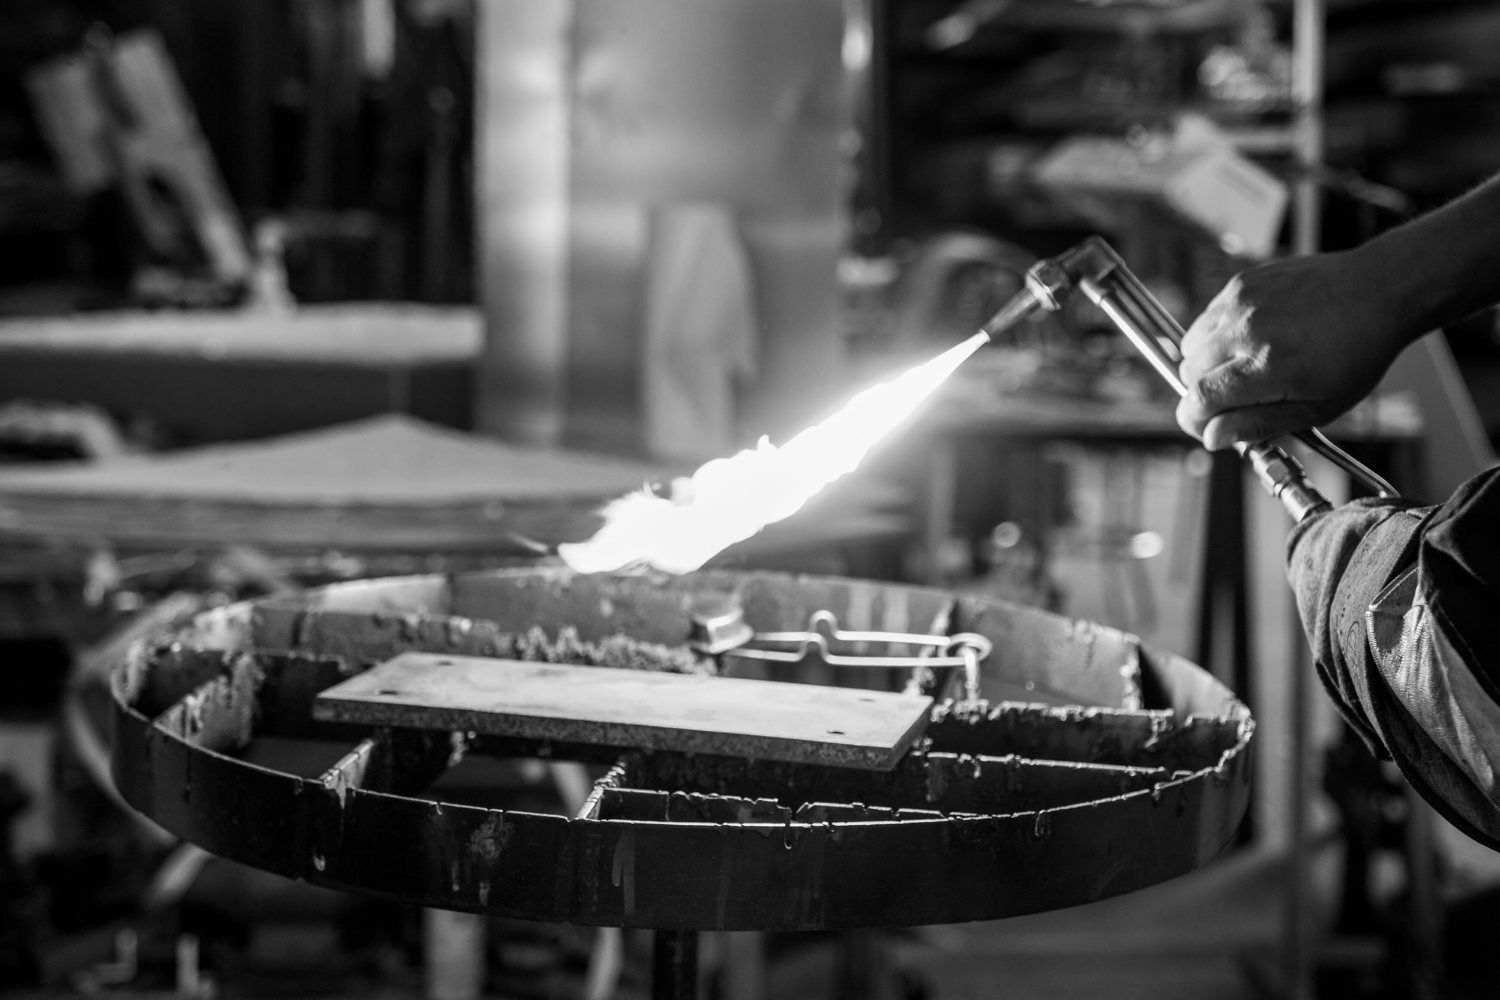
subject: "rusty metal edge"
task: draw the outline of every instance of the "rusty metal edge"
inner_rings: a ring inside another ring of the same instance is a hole
[[[1157,673],[1177,712],[1216,710],[1238,725],[1238,737],[1214,765],[1118,796],[1037,811],[887,822],[747,824],[611,821],[479,808],[341,786],[270,770],[193,746],[131,708],[129,694],[144,664],[131,664],[116,676],[114,774],[125,800],[172,831],[222,856],[319,885],[443,908],[549,921],[664,929],[793,930],[958,922],[1018,915],[1105,898],[1187,872],[1222,852],[1249,802],[1251,720],[1243,705],[1202,671],[1180,658],[1145,656],[1140,669]],[[818,586],[838,586],[841,581],[820,577]]]
[[[192,746],[117,703],[115,780],[127,801],[175,833],[218,855],[318,885],[442,908],[553,922],[645,928],[786,931],[961,922],[1014,916],[1106,898],[1185,873],[1216,856],[1229,844],[1249,795],[1248,734],[1213,767],[1124,795],[1051,809],[1010,814],[858,823],[725,824],[596,820],[472,807],[355,789],[334,790],[318,780],[268,770]]]

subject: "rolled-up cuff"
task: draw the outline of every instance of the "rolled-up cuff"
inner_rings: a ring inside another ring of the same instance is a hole
[[[1392,578],[1413,562],[1423,519],[1431,508],[1416,508],[1402,501],[1362,499],[1305,520],[1295,527],[1288,541],[1287,570],[1320,679],[1345,718],[1376,752],[1386,752],[1372,719],[1369,694],[1364,683],[1366,652],[1366,612]]]

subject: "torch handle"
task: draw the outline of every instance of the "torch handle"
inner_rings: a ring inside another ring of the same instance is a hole
[[[1078,285],[1113,321],[1181,397],[1189,392],[1178,371],[1182,358],[1181,345],[1186,333],[1173,317],[1108,244],[1096,237],[1081,245],[1077,252],[1082,258],[1105,262],[1102,268],[1097,262],[1090,273],[1079,276]],[[1316,427],[1290,434],[1382,497],[1396,497],[1400,494],[1393,485],[1335,444]]]
[[[1182,397],[1190,391],[1179,373],[1185,331],[1111,246],[1100,237],[1092,237],[1057,256],[1037,262],[1027,272],[1025,286],[984,324],[981,332],[991,337],[1039,310],[1057,310],[1066,296],[1081,290],[1134,345],[1161,377]],[[1308,479],[1300,463],[1274,441],[1254,443],[1236,443],[1236,451],[1248,462],[1259,480],[1297,522],[1332,505]],[[1317,429],[1309,429],[1293,435],[1383,497],[1399,495],[1389,483],[1333,443]]]
[[[1143,355],[1162,378],[1181,396],[1187,395],[1188,389],[1178,370],[1181,357],[1179,347],[1184,335],[1175,320],[1160,307],[1158,301],[1121,263],[1107,272],[1112,282],[1084,276],[1078,283],[1079,289],[1094,302]],[[1306,477],[1304,469],[1294,457],[1273,442],[1241,443],[1235,446],[1267,491],[1280,502],[1294,520],[1298,522],[1315,512],[1330,509],[1332,505]]]
[[[1082,291],[1134,345],[1163,379],[1182,397],[1190,391],[1179,373],[1185,331],[1103,238],[1092,237],[1055,257],[1040,261],[1027,270],[1026,285],[985,323],[981,331],[990,337],[1040,310],[1056,310],[1074,290]],[[1299,462],[1273,441],[1236,444],[1236,451],[1247,461],[1268,492],[1280,502],[1297,522],[1317,511],[1329,509],[1332,505],[1307,478]],[[1385,497],[1398,495],[1391,485],[1331,442],[1314,428],[1294,436]]]

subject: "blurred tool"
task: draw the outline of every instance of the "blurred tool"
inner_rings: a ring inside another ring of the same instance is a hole
[[[92,30],[82,51],[59,57],[30,71],[24,80],[43,134],[71,191],[88,196],[118,184],[153,263],[166,266],[174,272],[203,271],[214,281],[238,288],[250,275],[252,263],[238,215],[200,129],[195,112],[159,33],[141,29],[116,37],[101,25]]]
[[[1027,272],[1026,286],[986,322],[980,332],[991,338],[1041,309],[1055,311],[1075,289],[1083,292],[1147,359],[1160,376],[1182,396],[1189,392],[1178,373],[1183,329],[1105,241],[1095,236],[1052,258],[1038,262]],[[1307,479],[1300,463],[1274,441],[1254,443],[1240,442],[1235,447],[1270,494],[1278,499],[1296,522],[1332,507],[1324,495]],[[1315,428],[1293,435],[1384,498],[1398,495],[1390,484],[1342,450]]]
[[[1252,261],[1274,256],[1290,199],[1289,184],[1245,153],[1227,131],[1204,115],[1184,111],[1163,127],[1133,127],[1121,135],[1076,134],[1059,142],[1031,167],[1032,179],[1108,231],[1118,229],[1143,206],[1165,209],[1172,217],[1211,237],[1225,253]]]
[[[924,40],[932,51],[943,51],[959,47],[972,40],[979,31],[1006,11],[1012,4],[1012,0],[969,0],[930,25],[924,33]]]

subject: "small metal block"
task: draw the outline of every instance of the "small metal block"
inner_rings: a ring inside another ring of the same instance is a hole
[[[717,655],[739,648],[754,638],[754,629],[745,621],[743,610],[731,597],[721,596],[700,598],[695,604],[691,617],[692,624],[689,645],[693,650],[706,655]]]

